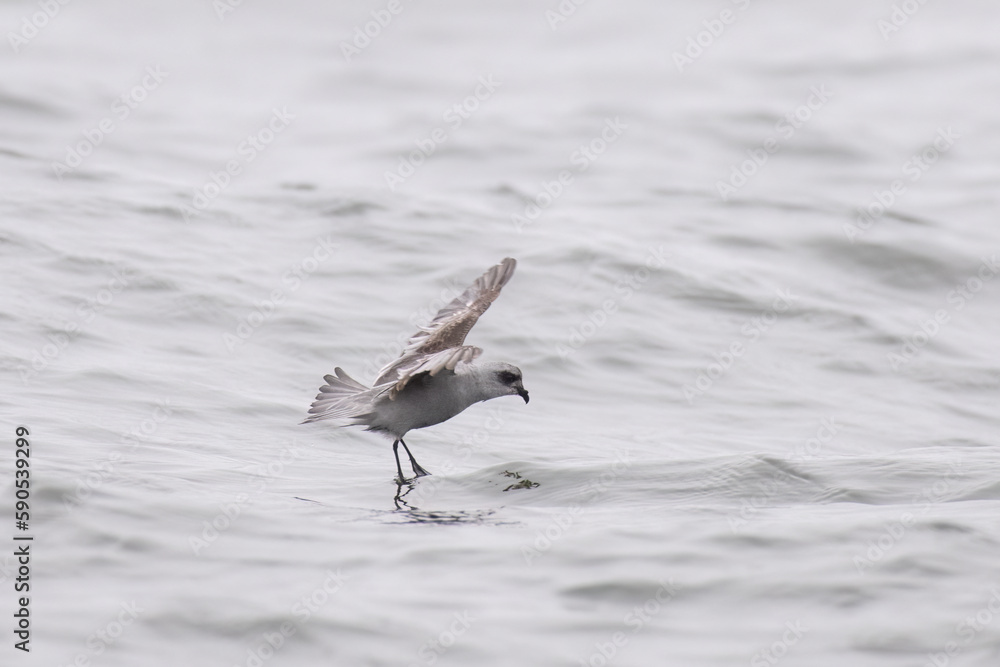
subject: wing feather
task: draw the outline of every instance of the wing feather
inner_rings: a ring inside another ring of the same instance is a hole
[[[399,360],[405,362],[398,369],[398,379],[390,385],[386,382],[386,388],[389,393],[389,398],[393,399],[411,380],[425,373],[433,377],[441,373],[453,373],[457,365],[461,363],[469,363],[482,354],[482,349],[474,346],[459,346],[428,355],[422,355],[410,357],[403,357]]]
[[[478,357],[482,350],[477,347],[463,345],[467,335],[478,319],[489,307],[512,276],[516,267],[516,259],[506,258],[489,269],[461,294],[441,309],[427,326],[421,327],[408,341],[400,357],[380,370],[378,378],[375,382],[376,387],[391,384],[390,398],[394,398],[410,379],[419,373],[428,372],[434,375],[443,370],[453,372],[457,363],[467,363]]]

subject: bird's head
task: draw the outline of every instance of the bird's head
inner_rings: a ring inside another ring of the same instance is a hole
[[[522,373],[518,368],[510,364],[504,363],[494,363],[489,369],[491,376],[491,383],[494,385],[497,392],[496,396],[516,395],[520,396],[526,404],[529,402],[529,395],[522,382]]]

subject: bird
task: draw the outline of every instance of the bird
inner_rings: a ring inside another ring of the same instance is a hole
[[[381,369],[371,387],[358,382],[338,366],[331,375],[323,376],[326,384],[320,388],[303,424],[325,420],[339,421],[341,426],[364,425],[366,430],[392,437],[399,484],[405,482],[397,447],[402,444],[416,478],[430,474],[414,458],[403,438],[410,430],[428,427],[444,422],[476,403],[505,396],[519,396],[528,404],[530,393],[524,388],[521,369],[509,363],[500,362],[475,363],[484,350],[464,343],[468,333],[497,297],[515,272],[517,261],[509,256],[487,270],[459,295],[438,311],[428,325],[418,327],[418,331],[409,338],[399,357]]]

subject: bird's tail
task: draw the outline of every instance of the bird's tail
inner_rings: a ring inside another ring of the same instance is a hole
[[[310,416],[301,423],[332,419],[365,418],[372,408],[373,390],[351,378],[342,368],[336,367],[335,375],[327,375],[323,378],[327,384],[321,387],[320,391],[308,412]]]

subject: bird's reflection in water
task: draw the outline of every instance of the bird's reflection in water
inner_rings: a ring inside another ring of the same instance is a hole
[[[409,480],[402,482],[396,481],[397,488],[394,500],[396,511],[391,515],[403,523],[442,524],[461,524],[504,523],[489,519],[496,511],[492,509],[480,510],[421,510],[405,498],[416,488],[416,480]]]
[[[397,510],[413,510],[417,508],[411,506],[409,502],[405,500],[405,497],[412,492],[416,487],[414,480],[400,481],[397,478],[396,483],[397,489],[394,499],[394,503]]]

